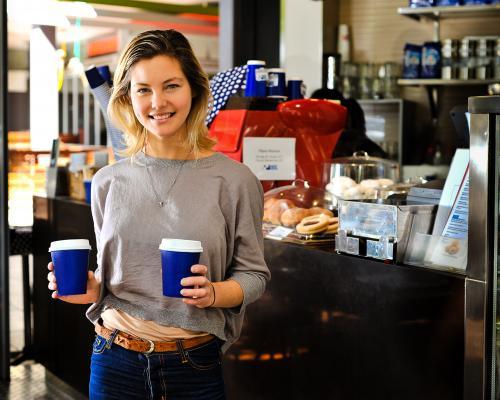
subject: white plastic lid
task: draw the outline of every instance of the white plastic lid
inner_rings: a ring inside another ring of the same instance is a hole
[[[247,65],[266,65],[266,62],[262,60],[248,60],[247,63]]]
[[[302,81],[302,78],[298,77],[294,76],[296,77],[292,77],[288,78],[288,81]]]
[[[51,242],[50,249],[49,247],[49,252],[65,250],[92,250],[88,239],[71,239],[69,240],[63,240]]]
[[[285,70],[281,68],[269,68],[268,71],[270,73],[285,73]]]
[[[200,241],[185,240],[179,239],[172,239],[164,238],[161,243],[159,247],[160,250],[176,251],[183,252],[204,252]]]

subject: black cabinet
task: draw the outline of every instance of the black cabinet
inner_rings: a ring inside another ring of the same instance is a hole
[[[34,281],[33,290],[34,312],[34,340],[35,358],[57,376],[83,393],[87,393],[91,348],[94,334],[92,325],[86,318],[84,314],[89,305],[75,305],[52,299],[47,286],[47,264],[50,260],[48,249],[51,241],[58,240],[83,238],[89,239],[92,249],[89,262],[91,269],[95,269],[96,263],[96,245],[90,208],[88,204],[66,199],[59,199],[55,200],[39,197],[34,197],[34,223],[33,230],[34,252]]]
[[[229,400],[244,400],[311,399],[322,398],[347,400],[356,399],[454,400],[462,398],[463,381],[464,319],[464,277],[412,267],[392,265],[274,241],[265,240],[265,256],[272,273],[272,279],[263,297],[247,309],[242,336],[224,356],[224,372]],[[76,306],[51,299],[46,282],[49,243],[53,240],[76,238],[88,238],[93,248],[90,265],[95,266],[95,243],[90,208],[87,204],[60,199],[35,198],[34,249],[35,265],[34,295],[35,299],[35,346],[37,359],[58,376],[82,392],[87,393],[93,326],[84,316],[87,306]]]

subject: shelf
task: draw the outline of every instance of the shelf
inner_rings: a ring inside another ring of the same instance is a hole
[[[357,99],[358,103],[368,105],[387,104],[398,104],[400,103],[404,100],[400,98],[395,98],[393,99]]]
[[[403,86],[469,86],[488,85],[494,83],[500,82],[500,79],[494,79],[480,80],[476,79],[472,80],[466,80],[454,79],[450,80],[440,79],[398,79],[398,85]]]
[[[466,18],[489,17],[500,15],[500,4],[494,4],[490,5],[478,5],[456,6],[438,7],[402,8],[398,8],[398,14],[417,20],[423,18],[436,21],[441,19],[450,18]]]

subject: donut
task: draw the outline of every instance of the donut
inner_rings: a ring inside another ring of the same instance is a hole
[[[285,210],[281,215],[281,224],[290,227],[294,227],[304,218],[310,215],[309,210],[304,208],[295,207]]]
[[[313,215],[322,214],[326,215],[329,217],[333,217],[333,213],[329,210],[324,208],[318,207],[313,207],[309,209],[309,215]]]
[[[329,224],[329,219],[326,215],[320,214],[304,217],[296,227],[296,232],[303,234],[315,234],[324,232],[327,228]]]
[[[292,201],[284,199],[278,199],[268,210],[267,209],[268,213],[269,222],[276,225],[280,225],[281,222],[280,217],[281,219],[281,214],[286,210],[290,208],[294,208],[296,206],[295,205]]]

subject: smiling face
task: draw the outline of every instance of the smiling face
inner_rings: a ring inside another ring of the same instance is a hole
[[[162,54],[149,59],[144,59],[133,65],[130,71],[130,97],[135,116],[144,127],[157,139],[164,141],[177,141],[181,144],[185,139],[187,134],[186,127],[186,120],[191,109],[192,99],[192,92],[188,81],[178,61],[174,58]]]

